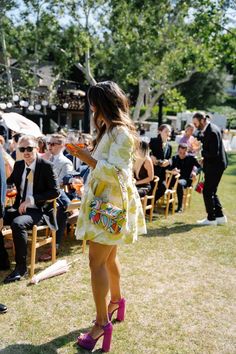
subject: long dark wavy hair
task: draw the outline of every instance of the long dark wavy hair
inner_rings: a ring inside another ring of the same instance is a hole
[[[118,126],[122,126],[127,127],[129,131],[133,137],[136,145],[138,140],[137,141],[137,136],[136,129],[129,115],[129,105],[128,100],[125,94],[119,86],[115,83],[111,81],[103,81],[105,82],[100,82],[95,85],[90,87],[88,91],[88,100],[90,105],[95,107],[97,109],[94,113],[94,123],[97,130],[97,136],[95,142],[96,146],[101,139],[106,130],[106,126],[105,122],[108,122],[109,124],[108,132],[111,132],[114,127]]]

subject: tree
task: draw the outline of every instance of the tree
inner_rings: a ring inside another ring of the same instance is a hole
[[[186,99],[188,109],[198,109],[205,110],[209,107],[213,105],[222,103],[224,96],[224,90],[225,74],[219,70],[215,69],[208,72],[199,72],[194,74],[189,81],[179,87],[180,92]]]
[[[7,11],[11,10],[12,8],[16,6],[16,2],[13,0],[2,0],[0,4],[0,25],[1,39],[1,43],[4,61],[4,65],[6,72],[7,76],[8,88],[12,96],[14,95],[14,90],[12,76],[11,71],[10,60],[6,44],[5,33],[5,18]]]
[[[197,72],[205,72],[211,69],[215,63],[215,40],[221,31],[220,27],[216,27],[212,22],[221,22],[223,14],[221,7],[214,2],[205,0],[185,1],[179,0],[175,1],[161,0],[157,6],[155,1],[149,0],[144,2],[137,0],[127,2],[123,0],[111,0],[111,9],[108,28],[104,35],[104,40],[99,51],[108,53],[98,76],[103,76],[106,72],[108,77],[113,77],[126,88],[130,85],[139,85],[139,91],[133,116],[136,119],[145,119],[149,117],[152,109],[156,104],[158,100],[166,91],[174,88],[187,81]],[[145,101],[148,102],[146,112],[140,118],[140,110]]]

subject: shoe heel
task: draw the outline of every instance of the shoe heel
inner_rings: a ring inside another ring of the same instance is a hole
[[[113,327],[110,321],[103,329],[104,329],[103,341],[102,346],[102,351],[105,352],[109,352],[111,347],[111,344],[112,336]]]
[[[117,318],[116,320],[120,322],[121,322],[125,320],[125,315],[126,303],[124,298],[123,297],[120,301],[118,310],[117,311]]]

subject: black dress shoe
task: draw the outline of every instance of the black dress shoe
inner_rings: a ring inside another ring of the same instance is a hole
[[[183,211],[183,209],[181,208],[177,208],[175,212],[178,213],[182,213]]]
[[[21,280],[22,277],[26,277],[27,275],[27,270],[23,271],[19,271],[17,268],[5,278],[4,281],[5,284]]]
[[[0,305],[0,314],[6,313],[8,309],[7,308],[5,305],[1,304]]]

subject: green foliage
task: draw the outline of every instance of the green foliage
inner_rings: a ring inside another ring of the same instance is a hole
[[[224,81],[225,75],[218,70],[212,70],[206,73],[195,73],[187,83],[180,85],[179,89],[181,93],[186,99],[186,105],[188,109],[201,109],[203,110],[210,106],[214,104],[221,103],[223,99],[224,95]]]
[[[216,65],[221,71],[226,66],[229,71],[235,73],[235,65],[232,54],[235,47],[235,38],[229,33],[223,35],[221,26],[224,22],[225,9],[221,1],[215,2],[208,0],[174,0],[161,0],[157,3],[153,0],[142,1],[138,0],[65,0],[22,0],[25,6],[19,9],[20,22],[14,23],[5,15],[2,23],[6,36],[7,50],[10,57],[16,59],[18,63],[19,74],[13,85],[18,89],[29,91],[37,85],[36,70],[40,63],[52,61],[56,64],[55,73],[60,77],[68,77],[71,73],[74,65],[81,62],[83,67],[88,59],[92,71],[97,80],[110,79],[117,81],[135,100],[140,79],[146,79],[150,81],[150,96],[154,95],[159,89],[164,91],[194,71],[203,73],[204,82],[194,76],[191,87],[187,84],[181,87],[181,95],[176,91],[166,92],[169,109],[176,112],[186,105],[182,96],[186,96],[187,107],[208,106],[219,102],[221,80],[215,80],[218,73],[212,74]],[[0,4],[1,13],[7,15],[7,10],[16,8],[17,2],[2,0]],[[60,20],[63,15],[68,19],[68,24],[62,26]]]
[[[185,110],[186,110],[186,100],[184,96],[175,88],[174,89],[168,90],[165,93],[165,100],[164,113],[169,114],[176,114]]]
[[[229,74],[233,75],[234,83],[236,83],[236,62],[235,58],[236,38],[236,30],[235,28],[230,30],[230,32],[225,33],[220,36],[217,40],[218,49],[217,52],[218,59],[220,64],[221,68],[226,68]]]

